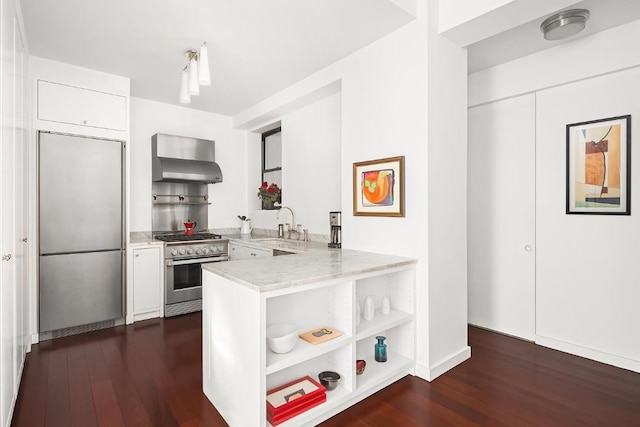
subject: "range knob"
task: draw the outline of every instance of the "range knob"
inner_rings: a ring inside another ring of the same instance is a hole
[[[180,255],[184,255],[186,252],[184,248],[180,248],[179,251]]]
[[[187,253],[190,254],[194,253],[193,252],[193,250],[194,249],[191,248],[187,249]]]
[[[209,249],[208,248],[204,248],[203,250],[203,254],[207,254],[209,253]]]
[[[172,256],[176,256],[178,253],[179,252],[175,249],[172,249],[170,253],[171,253]]]
[[[220,250],[221,249],[217,246],[212,246],[211,249],[212,252],[219,252]]]
[[[197,250],[196,248],[196,253],[197,255],[201,255],[202,253],[202,251],[199,247]]]

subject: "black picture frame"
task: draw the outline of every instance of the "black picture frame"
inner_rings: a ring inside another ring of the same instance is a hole
[[[631,215],[631,115],[624,115],[569,124],[566,125],[566,214],[617,215]]]

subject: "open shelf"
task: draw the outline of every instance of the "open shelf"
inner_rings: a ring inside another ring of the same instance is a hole
[[[361,319],[360,323],[357,327],[357,333],[356,338],[358,341],[369,337],[391,328],[410,322],[413,318],[412,314],[392,309],[389,314],[382,314],[380,310],[376,310],[372,320],[367,320]]]
[[[373,356],[365,358],[366,364],[365,371],[360,375],[356,375],[356,393],[365,392],[388,379],[402,373],[409,373],[414,365],[414,361],[395,352],[388,352],[388,358],[387,362],[377,362]]]
[[[273,353],[267,346],[266,363],[266,374],[268,375],[289,367],[335,350],[343,346],[348,345],[351,341],[351,336],[347,335],[343,335],[339,337],[319,344],[312,344],[302,339],[298,338],[296,345],[291,352],[282,354]]]

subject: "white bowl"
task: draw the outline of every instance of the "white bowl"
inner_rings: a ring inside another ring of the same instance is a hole
[[[298,330],[294,325],[283,323],[279,324],[273,324],[266,329],[267,342],[271,350],[275,353],[288,353],[295,347],[298,337]]]

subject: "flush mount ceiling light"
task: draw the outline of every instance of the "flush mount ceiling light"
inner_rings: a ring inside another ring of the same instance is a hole
[[[544,38],[547,40],[560,40],[577,34],[585,28],[586,23],[591,13],[585,9],[572,9],[568,10],[562,11],[549,17],[542,22],[540,29],[544,34]]]
[[[187,64],[183,69],[181,75],[181,87],[179,99],[181,103],[188,104],[191,102],[191,95],[199,95],[200,91],[200,85],[206,86],[211,84],[208,60],[208,53],[205,41],[198,51],[194,50],[190,50],[186,52]]]

